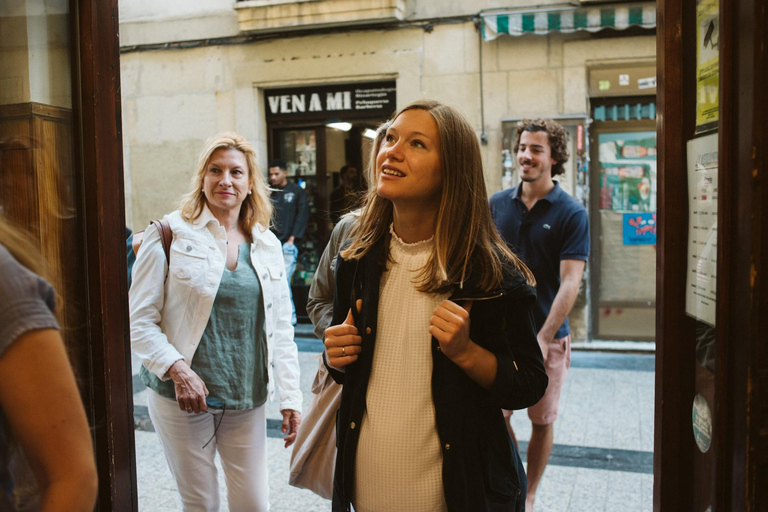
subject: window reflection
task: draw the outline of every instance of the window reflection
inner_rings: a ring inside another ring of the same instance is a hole
[[[79,299],[84,296],[84,273],[82,247],[76,242],[80,237],[73,153],[72,88],[69,41],[70,37],[68,5],[67,0],[23,1],[0,3],[0,138],[0,213],[11,222],[32,234],[37,242],[49,271],[49,277],[64,303],[57,309],[63,328],[62,334],[70,347],[84,327],[83,309]]]

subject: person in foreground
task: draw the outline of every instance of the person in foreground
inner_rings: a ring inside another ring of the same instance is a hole
[[[377,156],[375,178],[361,213],[337,262],[332,326],[325,331],[325,357],[333,378],[344,385],[338,419],[338,452],[335,470],[333,511],[371,512],[398,510],[421,511],[523,511],[526,480],[522,464],[507,430],[499,407],[517,409],[534,405],[545,392],[547,381],[533,320],[534,291],[532,273],[507,248],[495,230],[488,210],[479,144],[471,126],[456,110],[437,102],[425,100],[408,105],[394,117]]]
[[[0,302],[3,306],[0,321],[0,418],[0,505],[2,511],[37,510],[44,512],[92,511],[95,504],[98,485],[92,442],[85,412],[63,341],[59,334],[59,326],[54,316],[55,293],[51,285],[42,278],[39,252],[23,235],[0,218]],[[31,466],[33,474],[26,471]]]
[[[290,301],[280,242],[268,229],[272,209],[266,185],[257,167],[255,151],[249,142],[234,133],[222,133],[208,140],[200,156],[192,190],[182,198],[180,209],[164,217],[174,233],[168,262],[156,227],[148,227],[134,267],[130,299],[132,349],[142,360],[141,379],[147,387],[149,413],[179,490],[184,511],[219,511],[220,501],[214,456],[218,450],[226,478],[229,507],[232,511],[263,511],[269,508],[267,468],[265,402],[274,396],[275,381],[278,385],[286,448],[293,443],[299,425],[302,396],[299,387],[298,351],[293,339]]]
[[[532,432],[527,452],[528,488],[526,510],[532,512],[538,488],[554,444],[553,425],[557,417],[560,393],[570,364],[571,340],[568,317],[578,293],[589,252],[589,232],[587,212],[583,205],[565,192],[552,177],[565,173],[564,163],[568,161],[567,134],[564,128],[553,120],[537,119],[524,119],[517,125],[515,149],[522,182],[517,187],[494,194],[490,200],[491,214],[502,237],[532,268],[537,282],[538,298],[534,312],[538,341],[545,359],[545,367],[550,383],[542,400],[527,411],[532,424]],[[505,415],[511,420],[511,411],[505,411]],[[511,422],[507,425],[513,437]]]

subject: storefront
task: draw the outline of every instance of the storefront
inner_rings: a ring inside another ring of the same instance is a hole
[[[589,71],[589,88],[591,117],[590,134],[590,219],[592,235],[590,265],[590,299],[591,331],[593,339],[652,341],[655,335],[657,173],[656,168],[656,67],[654,62],[592,67]]]
[[[320,257],[327,243],[332,227],[329,198],[332,191],[341,183],[339,170],[345,165],[351,165],[362,172],[366,167],[374,130],[393,114],[396,102],[396,81],[381,81],[272,89],[264,90],[264,101],[267,126],[269,159],[280,158],[285,159],[288,169],[288,179],[299,184],[307,192],[310,214],[306,232],[302,240],[296,270],[292,279],[292,291],[299,321],[308,321],[306,310],[307,295]],[[360,195],[366,187],[366,179],[360,179]]]
[[[482,13],[484,41],[519,39],[521,46],[532,45],[538,35],[543,47],[553,48],[553,41],[564,40],[562,54],[550,54],[546,62],[562,62],[565,87],[561,93],[549,96],[549,104],[542,100],[549,93],[540,79],[538,89],[525,92],[521,79],[510,83],[510,95],[528,98],[531,112],[502,120],[501,163],[502,187],[514,186],[518,181],[514,151],[515,125],[520,118],[549,117],[563,125],[569,135],[567,171],[557,179],[563,189],[585,205],[589,212],[591,239],[591,254],[581,291],[570,315],[571,328],[576,342],[591,340],[650,341],[654,339],[655,291],[656,147],[655,119],[656,69],[653,55],[632,54],[629,48],[619,43],[620,30],[630,34],[655,26],[655,4],[644,2],[609,5],[596,2],[590,5],[490,10]],[[569,35],[588,31],[600,35],[588,43],[581,42]],[[557,115],[551,114],[554,101],[562,101],[564,106]],[[525,112],[529,107],[519,104],[513,110]],[[616,40],[615,48],[597,47]],[[537,78],[545,77],[548,70],[540,70]]]
[[[570,317],[575,339],[653,341],[655,312],[656,208],[657,200],[655,106],[656,80],[654,63],[635,62],[591,67],[589,73],[590,116],[554,117],[568,132],[568,150],[570,157],[564,174],[558,178],[561,187],[588,208],[591,234],[591,255],[582,293]],[[515,130],[518,119],[505,119],[502,123],[502,162],[504,186],[511,186],[519,181],[514,152]]]

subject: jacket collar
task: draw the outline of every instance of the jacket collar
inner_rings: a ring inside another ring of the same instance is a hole
[[[216,227],[220,226],[219,222],[210,210],[207,204],[203,204],[203,209],[200,215],[195,219],[191,222],[192,228],[196,230],[200,230],[208,226],[209,223],[213,222]]]
[[[566,193],[563,190],[560,186],[558,180],[554,180],[554,187],[547,195],[540,199],[540,201],[545,201],[553,204],[562,198],[562,195]],[[521,195],[523,182],[522,182],[513,189],[512,196],[517,201],[523,202]]]
[[[453,291],[449,299],[454,302],[461,301],[474,301],[487,300],[504,297],[519,299],[532,303],[536,297],[535,289],[527,283],[524,277],[517,271],[511,268],[503,268],[503,279],[500,285],[496,289],[489,291],[485,291],[479,287],[479,276],[475,273],[471,272],[462,287],[456,286]]]
[[[252,231],[252,237],[254,242],[259,242],[267,246],[279,246],[280,242],[278,238],[266,227],[258,223],[254,227]]]

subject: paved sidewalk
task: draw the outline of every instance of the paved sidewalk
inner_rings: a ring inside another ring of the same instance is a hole
[[[555,446],[551,460],[539,489],[536,512],[643,512],[652,510],[652,466],[654,387],[653,355],[577,352],[573,354],[572,366],[562,393],[559,418],[555,425]],[[154,432],[136,429],[136,438],[139,508],[142,512],[176,512],[181,510],[173,480]],[[290,451],[283,448],[278,429],[272,428],[268,438],[271,512],[306,512],[330,510],[330,503],[305,490],[293,488],[287,484]],[[300,325],[297,331],[305,412],[311,400],[309,389],[316,369],[320,342],[313,338],[309,326]],[[525,411],[517,411],[512,418],[524,459],[531,428]],[[134,394],[138,422],[145,428],[152,428],[148,421],[142,418],[146,404],[145,390]],[[277,402],[267,405],[268,425],[274,427],[281,418]],[[226,496],[222,495],[222,511],[228,510]],[[219,480],[224,490],[223,476],[220,471]],[[134,361],[134,374],[139,365]]]

